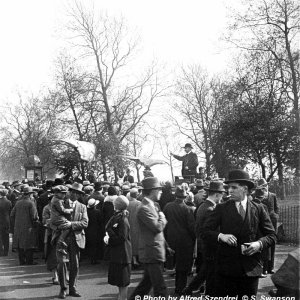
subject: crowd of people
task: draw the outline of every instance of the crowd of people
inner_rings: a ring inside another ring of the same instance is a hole
[[[70,296],[77,297],[81,296],[77,288],[80,255],[86,256],[93,265],[104,259],[109,261],[108,274],[108,283],[119,288],[118,299],[127,299],[127,289],[130,284],[131,270],[142,267],[144,271],[142,279],[128,299],[149,294],[152,287],[154,296],[167,296],[168,292],[163,275],[166,267],[175,269],[175,295],[192,295],[197,290],[211,296],[252,296],[257,294],[259,278],[264,277],[274,272],[274,259],[278,213],[276,195],[268,192],[268,183],[263,179],[251,180],[248,173],[242,170],[231,170],[226,181],[218,179],[209,182],[197,178],[191,183],[184,182],[174,187],[169,181],[163,184],[155,177],[147,175],[139,185],[128,170],[121,184],[112,184],[108,182],[66,182],[61,178],[46,181],[37,187],[34,182],[15,181],[11,184],[5,182],[0,187],[0,255],[7,256],[9,249],[9,232],[13,233],[12,251],[17,251],[20,265],[35,265],[33,254],[35,249],[44,250],[47,269],[52,272],[52,283],[60,286],[59,298],[66,298],[68,287]],[[188,277],[193,273],[194,265],[197,274],[188,283]]]

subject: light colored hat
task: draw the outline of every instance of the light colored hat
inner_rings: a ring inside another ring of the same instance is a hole
[[[99,203],[99,200],[94,200],[96,199],[92,198],[88,200],[88,202],[87,207],[90,208],[94,207],[95,206]]]
[[[113,203],[115,210],[119,210],[120,211],[124,210],[128,207],[129,203],[129,202],[128,198],[123,195],[118,196],[114,201],[113,199]]]

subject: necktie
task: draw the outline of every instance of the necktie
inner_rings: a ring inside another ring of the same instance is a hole
[[[240,202],[238,211],[242,218],[244,220],[246,212],[245,213],[245,209],[244,209],[242,204]]]

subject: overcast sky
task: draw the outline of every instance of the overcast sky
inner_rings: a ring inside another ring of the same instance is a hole
[[[225,5],[240,3],[240,0],[211,0],[207,1],[191,0],[182,1],[174,0],[94,0],[96,11],[106,11],[108,15],[123,15],[130,26],[141,36],[141,56],[148,60],[154,57],[171,69],[193,63],[198,63],[207,68],[209,72],[223,72],[231,58],[220,41],[222,34],[225,30],[227,22],[227,11]],[[16,102],[18,90],[23,94],[30,93],[37,94],[52,84],[55,69],[53,63],[66,41],[62,38],[67,20],[67,8],[74,1],[58,0],[11,0],[0,2],[0,34],[1,38],[0,57],[0,109],[5,109],[4,104]],[[164,179],[170,179],[169,168],[157,166],[154,171],[159,170],[159,173],[165,173]],[[176,164],[176,175],[180,174],[180,162]],[[90,6],[91,1],[82,1],[86,6]]]
[[[224,70],[229,59],[219,41],[226,24],[226,12],[224,0],[211,0],[207,1],[191,0],[182,1],[172,0],[154,0],[150,1],[136,0],[94,0],[96,10],[105,10],[109,15],[122,14],[127,20],[130,26],[136,29],[141,38],[142,54],[145,58],[154,57],[167,64],[170,68],[191,63],[200,63],[214,73]],[[1,34],[0,63],[0,105],[15,98],[16,90],[23,92],[36,93],[51,83],[54,72],[53,63],[63,45],[61,37],[66,21],[66,9],[73,1],[57,0],[12,0],[0,2],[0,28]],[[81,1],[88,5],[90,1]]]

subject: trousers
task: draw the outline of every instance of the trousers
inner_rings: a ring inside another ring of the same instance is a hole
[[[72,291],[76,290],[77,280],[79,272],[80,249],[77,244],[76,241],[74,233],[73,232],[69,235],[67,245],[68,243],[67,251],[69,255],[69,290]],[[67,290],[67,268],[66,264],[67,260],[65,256],[60,252],[56,251],[57,259],[58,263],[57,270],[61,290]]]
[[[22,248],[18,248],[18,252],[19,260],[20,265],[29,264],[33,264],[33,249],[26,249],[26,250]]]
[[[155,263],[146,263],[143,265],[144,269],[144,272],[143,277],[141,281],[132,294],[129,299],[134,300],[136,296],[140,296],[142,300],[145,295],[149,295],[151,288],[153,288],[153,293],[154,297],[163,296],[161,297],[166,297],[167,295],[167,290],[165,282],[163,276],[163,264],[162,262],[159,262]]]
[[[0,256],[6,256],[8,255],[9,247],[9,229],[5,227],[0,227]]]

